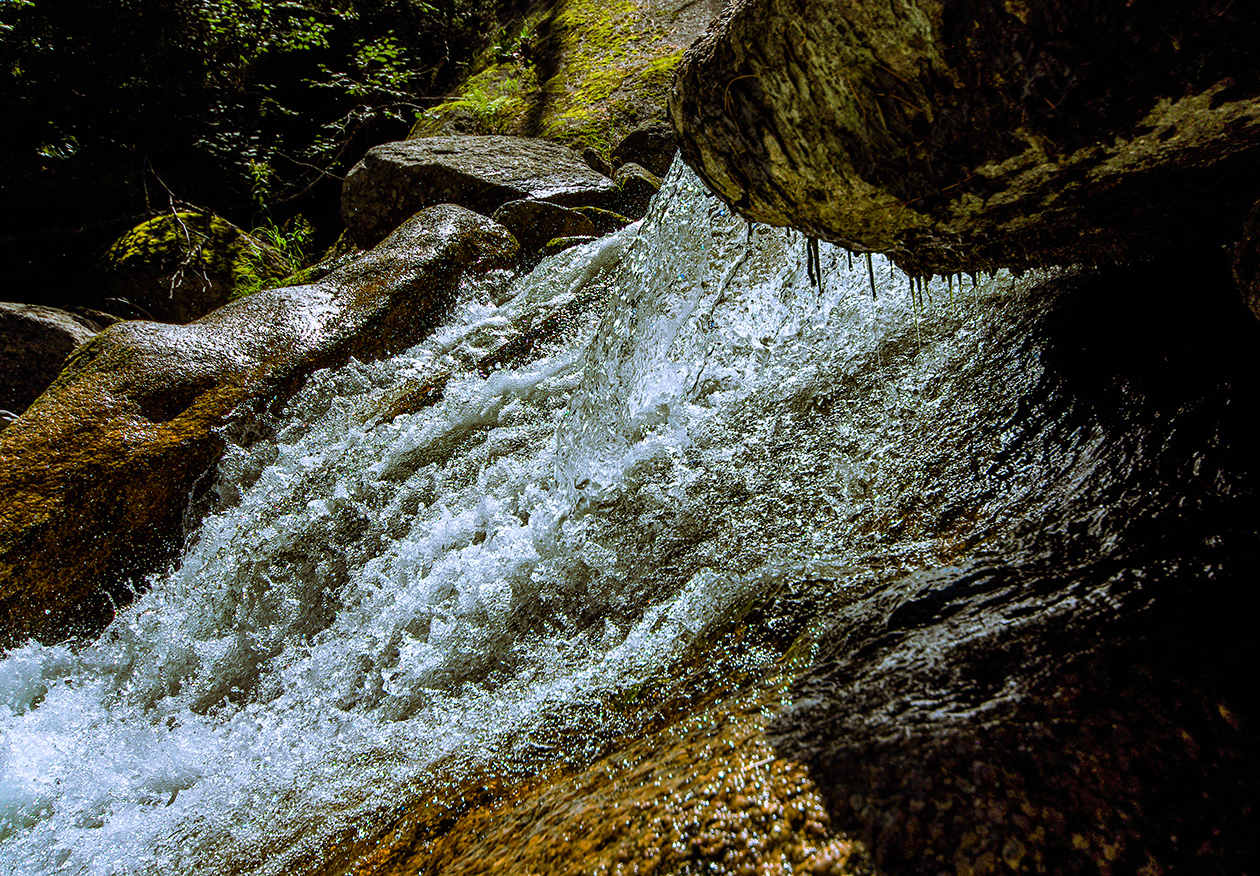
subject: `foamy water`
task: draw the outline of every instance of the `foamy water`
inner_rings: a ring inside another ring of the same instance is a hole
[[[452,755],[470,761],[542,756],[572,742],[555,735],[556,718],[597,723],[607,700],[666,671],[672,660],[767,577],[817,565],[841,569],[863,540],[841,521],[896,505],[898,488],[888,461],[902,454],[905,413],[939,404],[930,381],[956,357],[974,355],[977,302],[989,289],[954,291],[934,282],[931,307],[916,307],[903,277],[874,259],[875,299],[864,260],[822,244],[820,287],[807,278],[805,239],[793,232],[745,224],[677,163],[642,225],[560,254],[505,290],[502,276],[466,286],[449,322],[435,336],[396,358],[317,373],[287,407],[272,437],[230,447],[218,473],[217,502],[175,569],[159,575],[96,643],[78,649],[29,643],[0,659],[0,873],[279,872],[367,814],[407,800],[435,762]],[[831,417],[825,435],[799,426],[824,388],[848,380],[864,386],[860,410]],[[724,503],[762,501],[773,524],[736,518]]]

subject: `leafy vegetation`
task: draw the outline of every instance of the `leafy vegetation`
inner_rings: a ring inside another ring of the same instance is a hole
[[[469,60],[494,36],[510,0],[59,0],[0,0],[0,163],[0,194],[9,209],[0,221],[0,240],[21,251],[50,230],[108,225],[111,237],[153,212],[189,203],[222,214],[243,227],[281,226],[303,214],[326,244],[336,232],[338,180],[370,144],[404,136],[419,111],[466,72]]]

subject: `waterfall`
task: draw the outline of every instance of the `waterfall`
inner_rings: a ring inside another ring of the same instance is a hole
[[[873,298],[865,260],[824,244],[819,251],[821,282],[810,282],[807,240],[797,232],[745,223],[677,162],[642,223],[550,258],[524,278],[494,276],[465,284],[445,327],[401,356],[317,373],[268,428],[235,436],[218,471],[212,507],[175,566],[158,574],[97,642],[75,646],[28,643],[0,659],[0,874],[278,873],[385,806],[405,804],[439,764],[518,763],[598,743],[609,701],[666,673],[681,652],[762,588],[813,576],[838,581],[833,599],[864,591],[890,574],[943,562],[985,538],[939,522],[963,514],[996,530],[1036,479],[1001,496],[974,471],[1002,448],[1003,434],[969,435],[968,416],[1001,423],[1041,371],[1018,352],[1036,310],[1005,277],[962,287],[937,279],[919,306],[906,278],[875,257]]]

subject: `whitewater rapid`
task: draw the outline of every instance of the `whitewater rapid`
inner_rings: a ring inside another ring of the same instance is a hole
[[[443,330],[400,356],[316,373],[275,422],[231,432],[207,514],[175,567],[160,573],[97,641],[76,646],[27,643],[0,658],[0,874],[280,873],[315,855],[335,833],[416,795],[437,764],[522,761],[596,745],[613,697],[668,673],[672,660],[766,582],[815,575],[869,582],[872,521],[899,519],[904,497],[924,486],[904,476],[912,420],[949,404],[940,375],[986,351],[980,327],[1006,279],[974,285],[934,281],[919,302],[900,273],[824,244],[819,248],[821,284],[810,282],[806,240],[796,232],[747,224],[709,194],[679,162],[641,224],[554,256],[522,279],[498,275],[465,284]],[[882,551],[880,566],[914,567],[936,556],[940,545],[914,536]],[[851,399],[836,406],[836,386],[853,386]]]

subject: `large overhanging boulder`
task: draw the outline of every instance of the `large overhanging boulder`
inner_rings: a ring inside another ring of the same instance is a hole
[[[518,246],[503,226],[456,206],[442,205],[418,213],[370,253],[313,284],[259,292],[228,305],[187,326],[128,321],[110,327],[77,351],[55,383],[0,436],[0,648],[34,636],[45,639],[95,632],[110,618],[113,606],[128,601],[137,577],[158,567],[179,543],[190,496],[223,452],[222,426],[283,403],[312,371],[354,358],[375,358],[417,343],[435,326],[465,271],[511,266]]]
[[[853,249],[886,252],[912,275],[1071,263],[1102,264],[1137,260],[1173,248],[1219,247],[1238,238],[1243,218],[1260,191],[1260,19],[1253,4],[1195,0],[1177,4],[1037,0],[736,0],[679,64],[669,107],[684,158],[718,194],[751,219],[795,228]]]
[[[488,216],[510,200],[539,200],[565,207],[605,207],[611,205],[617,193],[613,181],[591,169],[573,149],[543,140],[522,137],[453,135],[387,143],[375,147],[349,172],[343,187],[341,213],[351,238],[361,246],[372,246],[416,211],[435,203],[455,203]]]

